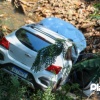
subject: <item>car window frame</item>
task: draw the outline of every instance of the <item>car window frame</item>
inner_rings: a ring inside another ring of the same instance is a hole
[[[51,44],[51,43],[37,34],[33,33],[32,32],[27,30],[23,28],[21,28],[17,30],[15,34],[19,41],[28,48],[34,51],[38,52],[40,50],[32,49],[31,47],[27,46],[23,43],[22,42],[18,37],[17,33],[18,34],[17,32],[20,30],[24,30],[38,38],[42,40],[43,41],[47,42],[47,43]],[[41,49],[42,49],[42,48],[41,47]]]

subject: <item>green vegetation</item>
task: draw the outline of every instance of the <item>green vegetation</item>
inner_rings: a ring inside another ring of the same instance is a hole
[[[22,86],[18,80],[18,78],[14,76],[10,77],[12,76],[10,76],[6,73],[4,73],[1,69],[0,72],[0,100],[19,100],[23,97],[23,93],[24,94],[26,90],[25,91],[26,87]]]
[[[100,19],[100,3],[94,5],[95,9],[94,13],[92,15],[91,13],[91,18]]]
[[[76,84],[71,85],[73,86],[67,85],[63,86],[61,91],[53,92],[51,92],[51,88],[49,88],[44,92],[40,90],[37,91],[37,94],[36,92],[27,90],[29,87],[22,82],[18,80],[19,79],[15,76],[11,76],[6,73],[4,73],[1,69],[0,74],[0,100],[63,100],[61,99],[66,100],[74,100],[69,96],[66,94],[72,89],[78,89],[78,85]]]
[[[92,74],[92,76],[91,74],[89,78],[91,78],[88,80],[96,82],[99,78],[100,76],[100,54],[93,54],[93,57],[90,59],[85,59],[82,61],[74,65],[73,64],[73,69],[72,70],[78,71],[82,71],[84,69],[89,70],[91,70],[89,71],[94,70]],[[81,67],[80,68],[80,66],[81,66]]]

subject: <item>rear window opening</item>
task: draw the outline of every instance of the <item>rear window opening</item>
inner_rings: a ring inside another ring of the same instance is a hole
[[[16,32],[16,36],[21,43],[30,49],[35,51],[39,51],[41,49],[50,45],[50,44],[52,44],[47,41],[42,37],[34,34],[24,29],[20,29]]]

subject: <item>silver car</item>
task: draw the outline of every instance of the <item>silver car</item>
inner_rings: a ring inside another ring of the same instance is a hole
[[[26,81],[30,85],[34,88],[46,89],[48,86],[52,86],[52,88],[59,87],[60,85],[64,84],[72,67],[72,60],[67,60],[63,58],[63,54],[62,53],[56,58],[55,63],[46,67],[45,69],[44,66],[40,66],[41,67],[41,70],[37,72],[34,72],[34,69],[32,70],[33,64],[37,55],[38,51],[41,49],[55,43],[55,40],[59,38],[59,39],[63,39],[68,41],[68,45],[72,45],[73,41],[76,42],[82,41],[82,39],[85,39],[84,36],[81,33],[80,31],[77,31],[77,29],[75,27],[71,26],[73,30],[76,30],[76,33],[79,34],[82,38],[81,40],[75,41],[73,40],[73,36],[71,36],[71,38],[68,38],[62,34],[59,34],[59,32],[54,31],[53,29],[50,29],[50,27],[48,27],[53,25],[53,27],[55,27],[56,30],[57,26],[67,23],[57,18],[46,18],[46,19],[37,24],[31,24],[23,26],[17,30],[16,30],[10,34],[2,38],[0,41],[0,64],[3,70],[11,74],[17,75],[18,77]],[[77,58],[80,52],[85,48],[86,45],[85,40],[83,40],[82,44],[80,42],[80,44],[78,44],[76,43],[76,48],[73,48],[73,50],[72,50],[72,59],[73,59],[73,62],[77,60]],[[66,68],[69,67],[69,72],[67,73]],[[58,20],[58,24],[56,24],[54,25],[52,23],[55,23]],[[81,44],[81,45],[83,44],[83,46],[82,47],[78,47]],[[55,72],[54,74],[52,70],[54,70]],[[51,23],[50,21],[53,21],[53,22]],[[49,22],[47,24],[44,23]],[[57,20],[54,22],[54,20]],[[71,24],[68,24],[68,25],[71,25]],[[70,32],[71,33],[72,30]],[[58,27],[59,30],[59,27]],[[69,29],[69,27],[68,28]]]

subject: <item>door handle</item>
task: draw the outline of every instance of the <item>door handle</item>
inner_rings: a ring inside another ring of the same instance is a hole
[[[24,55],[31,58],[32,56],[30,54],[26,54]]]

